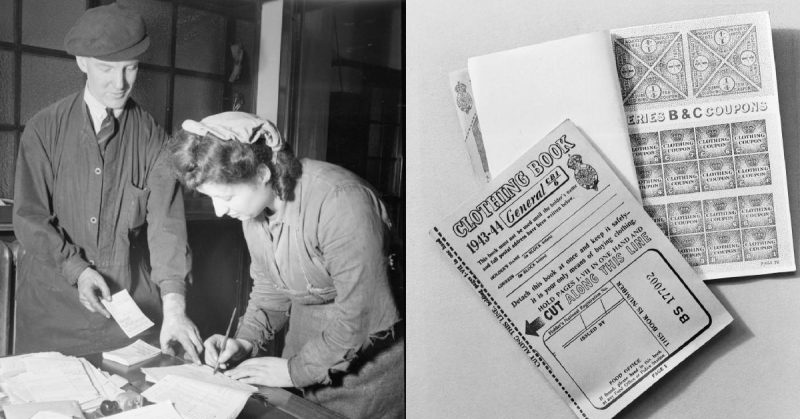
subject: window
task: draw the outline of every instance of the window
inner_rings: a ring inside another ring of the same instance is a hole
[[[211,114],[235,108],[249,112],[255,112],[256,81],[260,17],[260,0],[118,0],[119,4],[135,9],[144,17],[152,40],[150,50],[142,57],[133,96],[169,133],[178,128],[184,119],[198,119]],[[42,108],[82,88],[85,81],[72,56],[63,51],[63,38],[86,8],[112,3],[108,0],[0,0],[0,198],[13,198],[14,169],[20,136],[27,120]],[[234,44],[240,45],[244,52],[241,70],[237,79],[230,79],[235,64],[231,49]],[[187,197],[187,213],[194,208],[203,211],[201,201]]]

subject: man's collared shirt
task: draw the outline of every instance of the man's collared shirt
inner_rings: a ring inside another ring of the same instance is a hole
[[[84,101],[88,108],[95,134],[99,132],[103,121],[106,117],[107,114],[106,107],[93,96],[87,86],[84,90],[83,97]],[[114,115],[118,120],[124,109],[113,109]]]

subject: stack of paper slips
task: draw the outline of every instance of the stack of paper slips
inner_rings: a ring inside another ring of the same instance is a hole
[[[149,344],[141,340],[138,340],[130,345],[113,351],[105,352],[102,354],[104,359],[119,363],[126,366],[129,366],[140,363],[153,358],[160,354],[160,349]]]

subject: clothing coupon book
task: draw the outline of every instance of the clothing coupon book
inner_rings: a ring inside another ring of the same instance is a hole
[[[538,142],[483,189],[429,232],[451,263],[474,288],[495,317],[578,416],[584,418],[610,418],[731,322],[732,318],[575,124],[567,120]]]

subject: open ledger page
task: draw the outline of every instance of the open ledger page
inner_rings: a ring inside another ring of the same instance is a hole
[[[615,57],[639,185],[646,210],[698,273],[706,279],[762,274],[795,270],[782,135],[769,15],[762,12],[612,30]]]
[[[493,314],[579,417],[610,418],[722,329],[732,318],[655,224],[601,156],[571,121],[566,121],[533,146],[475,196],[430,231],[443,252],[480,295]]]

